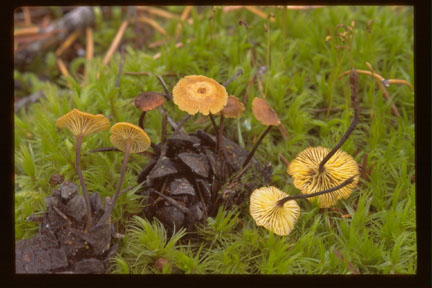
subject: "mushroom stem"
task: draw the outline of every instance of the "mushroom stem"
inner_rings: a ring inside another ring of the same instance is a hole
[[[248,155],[246,159],[243,163],[243,167],[245,167],[249,162],[252,158],[258,146],[269,131],[270,131],[272,127],[270,124],[266,129],[261,135],[257,142],[255,144],[253,148]]]
[[[115,206],[117,200],[120,195],[121,189],[123,182],[126,169],[129,156],[130,145],[130,141],[127,141],[125,151],[124,159],[123,159],[121,171],[120,176],[119,184],[113,198],[110,202],[108,206],[108,208],[98,222],[97,225],[101,225],[104,224],[108,217],[110,216],[114,206]]]
[[[209,117],[213,126],[215,135],[216,137],[216,150],[219,156],[220,154],[219,148],[220,146],[219,141],[220,143],[219,134],[219,130],[214,118],[212,114],[213,113],[209,113]]]
[[[172,100],[172,95],[167,87],[167,86],[163,79],[160,75],[158,75],[156,76],[159,81],[163,87],[164,90],[166,94],[165,96],[168,101]]]
[[[142,112],[139,118],[138,125],[138,126],[144,130],[144,120],[146,113],[146,111],[142,111]]]
[[[167,123],[167,114],[163,114],[162,123],[162,127],[161,144],[161,149],[160,158],[164,157],[166,155],[167,147],[166,143],[167,137],[167,131],[166,127]]]
[[[354,180],[354,178],[358,175],[354,175],[346,180],[340,184],[336,186],[326,190],[314,193],[308,194],[303,194],[288,196],[276,202],[279,207],[281,207],[288,201],[298,199],[304,199],[317,196],[324,194],[330,193],[340,189],[347,185],[351,184]]]
[[[181,129],[184,124],[191,116],[192,115],[188,114],[186,116],[182,118],[182,119],[179,123],[175,129],[173,133],[174,134],[178,133],[180,129]]]
[[[82,188],[86,205],[87,210],[87,214],[86,215],[87,219],[84,231],[87,231],[90,226],[92,223],[91,208],[89,196],[86,187],[84,179],[82,173],[80,165],[80,158],[81,146],[83,138],[83,137],[84,136],[81,135],[77,136],[76,151],[76,167],[79,178]]]
[[[352,122],[343,136],[337,144],[324,158],[320,163],[319,167],[319,171],[321,174],[324,170],[324,165],[337,151],[345,142],[355,128],[358,123],[359,114],[358,99],[358,80],[359,78],[357,72],[353,69],[351,72],[350,77],[351,95],[351,99],[354,111],[354,118]]]

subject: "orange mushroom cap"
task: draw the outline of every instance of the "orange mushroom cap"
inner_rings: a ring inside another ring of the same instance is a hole
[[[262,226],[278,235],[284,236],[289,234],[294,227],[299,216],[300,208],[295,200],[286,201],[281,207],[277,203],[278,201],[290,195],[283,192],[274,186],[270,186],[268,187],[262,187],[253,191],[250,197],[250,213],[258,226]]]
[[[123,122],[119,122],[112,126],[110,133],[111,133],[110,140],[114,147],[124,152],[126,149],[126,145],[129,141],[130,148],[129,149],[129,153],[139,153],[144,151],[148,149],[151,143],[150,139],[146,132],[138,126],[131,123]]]
[[[210,113],[215,114],[221,111],[227,103],[228,99],[228,95],[224,86],[212,79],[201,75],[189,75],[179,80],[173,89],[173,100],[180,110],[184,111],[191,115],[195,115],[198,111],[204,115],[208,115]]]
[[[228,118],[237,118],[241,115],[245,108],[244,105],[237,97],[230,95],[229,97],[228,95],[228,100],[226,105],[222,110],[220,113],[225,117]]]
[[[340,150],[333,155],[324,166],[324,171],[320,173],[319,169],[320,161],[328,154],[329,149],[319,146],[317,147],[309,147],[302,151],[298,155],[288,166],[287,172],[293,179],[294,186],[304,194],[309,194],[329,189],[340,184],[353,175],[359,175],[358,165],[352,156]],[[311,202],[317,198],[320,208],[328,208],[335,205],[339,199],[347,199],[357,185],[360,177],[356,176],[351,184],[349,184],[333,192],[313,197],[307,198]]]
[[[104,130],[108,129],[110,125],[108,119],[104,115],[100,114],[95,115],[88,113],[79,111],[78,109],[74,109],[57,119],[56,125],[60,128],[66,128],[72,132],[76,136],[84,136]]]
[[[252,103],[252,111],[256,119],[264,125],[268,125],[267,126],[271,125],[276,126],[280,125],[280,121],[276,113],[266,101],[261,98],[257,97],[255,97]]]
[[[154,109],[160,106],[164,103],[164,99],[159,93],[153,92],[145,92],[143,93],[142,93],[136,97],[135,98],[135,106],[143,111],[149,111]]]

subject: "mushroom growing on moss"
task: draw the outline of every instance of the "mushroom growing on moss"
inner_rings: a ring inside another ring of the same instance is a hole
[[[286,236],[291,232],[295,225],[299,215],[300,209],[295,199],[302,199],[332,193],[352,183],[357,175],[355,175],[350,177],[340,184],[326,190],[307,195],[294,195],[290,196],[273,186],[267,187],[262,187],[253,191],[250,198],[250,213],[258,226],[262,226],[280,236]]]
[[[322,160],[329,153],[329,149],[319,146],[317,147],[310,147],[299,153],[298,156],[288,165],[287,173],[292,176],[294,185],[298,189],[304,194],[311,194],[320,191],[325,190],[338,185],[352,175],[356,175],[359,173],[358,166],[355,160],[348,154],[340,150],[335,153],[324,166],[324,172],[320,172],[319,166]],[[317,197],[318,203],[321,208],[328,208],[335,205],[339,199],[344,199],[348,198],[352,191],[357,185],[359,178],[360,177],[356,176],[353,182],[346,186],[332,193],[321,195]],[[315,197],[307,199],[314,202]]]
[[[204,115],[208,115],[210,113],[215,114],[221,111],[227,103],[228,99],[228,95],[224,86],[223,86],[213,79],[200,75],[190,75],[180,79],[173,89],[173,100],[180,110],[184,111],[191,115],[195,115],[198,111]]]
[[[95,115],[88,113],[82,112],[77,109],[74,109],[57,119],[56,125],[60,128],[65,128],[71,131],[75,135],[76,139],[76,167],[79,178],[82,188],[86,205],[87,211],[86,215],[87,219],[85,229],[86,232],[92,223],[91,208],[89,196],[86,187],[82,173],[80,165],[80,158],[81,146],[83,138],[88,135],[101,131],[108,129],[110,125],[108,119],[103,115],[99,114]]]
[[[264,125],[268,126],[264,132],[261,135],[248,155],[243,164],[243,168],[247,165],[253,156],[257,148],[263,139],[267,134],[273,126],[276,126],[280,125],[280,121],[276,113],[266,101],[261,98],[255,97],[252,103],[252,111],[255,117],[258,121]]]
[[[145,92],[135,97],[135,106],[140,109],[142,110],[142,112],[139,119],[138,126],[144,129],[144,118],[146,114],[147,111],[150,111],[164,104],[164,99],[161,95],[160,93],[152,92]]]
[[[300,213],[300,208],[296,201],[288,201],[282,205],[278,205],[278,201],[286,197],[288,195],[274,186],[262,187],[253,191],[250,197],[250,213],[258,226],[262,226],[268,230],[273,231],[275,234],[283,236],[288,235],[294,227]]]
[[[313,148],[311,147],[304,150],[288,165],[287,173],[291,175],[294,181],[294,185],[304,193],[309,194],[340,184],[349,175],[358,174],[358,166],[355,160],[347,153],[340,151],[340,149],[357,125],[359,117],[358,96],[358,75],[356,71],[352,70],[350,75],[351,97],[354,113],[354,117],[349,127],[343,136],[330,152],[327,148],[319,147]],[[335,193],[318,197],[318,202],[321,208],[328,208],[336,204],[339,199],[344,199],[348,197],[356,186],[359,180],[357,176],[350,185],[341,189]]]
[[[121,187],[123,183],[124,176],[129,156],[129,153],[139,153],[147,150],[150,146],[151,141],[147,134],[144,130],[137,126],[133,124],[125,122],[119,122],[112,126],[110,133],[111,133],[110,140],[114,147],[124,152],[125,152],[121,170],[119,184],[113,198],[110,203],[108,208],[99,221],[98,225],[104,224],[107,219],[111,214],[112,210],[115,205],[117,200],[120,195]]]

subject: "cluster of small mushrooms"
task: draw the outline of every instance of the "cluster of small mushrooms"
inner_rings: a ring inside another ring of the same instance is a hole
[[[215,157],[227,164],[223,173],[228,173],[224,180],[240,177],[249,166],[257,147],[272,127],[280,125],[280,120],[275,112],[264,99],[257,97],[253,100],[252,111],[257,120],[264,125],[268,126],[258,139],[249,153],[243,153],[239,159],[233,160],[233,148],[228,149],[227,140],[223,136],[223,118],[238,118],[244,109],[243,103],[234,96],[228,95],[225,87],[233,78],[229,80],[223,85],[212,79],[201,75],[190,75],[180,79],[173,89],[171,94],[163,82],[165,93],[145,92],[135,98],[135,105],[143,111],[137,125],[125,122],[117,123],[111,127],[110,140],[115,149],[124,152],[119,183],[112,199],[108,201],[105,213],[98,220],[92,219],[90,200],[80,166],[80,155],[82,139],[89,134],[108,129],[110,125],[108,119],[102,115],[94,115],[74,109],[57,120],[57,127],[69,129],[76,136],[76,166],[87,209],[85,231],[95,226],[106,223],[120,195],[129,155],[133,153],[140,153],[151,147],[157,156],[151,165],[140,174],[140,181],[155,182],[150,176],[155,174],[154,170],[164,168],[162,162],[170,164],[167,154],[169,150],[165,127],[168,121],[173,130],[170,140],[180,136],[186,137],[195,137],[184,133],[182,126],[189,117],[198,113],[209,117],[214,127],[216,152]],[[325,208],[335,205],[338,200],[347,198],[358,183],[358,165],[352,157],[340,149],[358,122],[357,75],[353,70],[350,79],[353,105],[355,113],[353,122],[344,136],[332,150],[322,147],[308,148],[303,151],[289,164],[287,172],[293,179],[294,186],[301,191],[302,195],[289,196],[275,187],[267,186],[255,189],[250,196],[250,212],[257,224],[279,235],[288,235],[292,230],[299,215],[300,208],[294,199],[306,198],[310,201],[317,200],[320,207]],[[146,112],[158,108],[163,115],[162,140],[158,145],[153,144],[144,130],[144,119]],[[161,105],[165,102],[163,95],[168,100],[172,100],[179,109],[188,113],[178,124],[169,117]],[[154,194],[184,213],[190,215],[184,202],[153,189]],[[207,211],[210,207],[202,192],[198,191],[201,210]],[[218,185],[217,193],[226,194],[228,185]],[[174,176],[169,179],[174,185],[187,185]],[[177,158],[188,166],[187,153],[182,153]],[[192,166],[181,169],[190,169],[195,176],[200,172]],[[220,118],[218,126],[214,119],[216,115]],[[195,148],[200,145],[189,139]],[[217,174],[216,168],[212,167],[212,174]],[[208,170],[205,175],[200,175],[203,179],[208,176]],[[167,186],[164,181],[160,181],[161,185]],[[205,160],[197,158],[198,163]],[[171,190],[177,189],[171,185]]]

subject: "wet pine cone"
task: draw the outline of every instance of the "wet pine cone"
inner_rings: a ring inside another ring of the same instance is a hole
[[[16,242],[16,273],[64,273],[68,274],[81,273],[105,273],[107,260],[116,252],[117,248],[113,224],[108,224],[93,226],[86,234],[84,230],[86,210],[84,197],[78,193],[78,185],[66,181],[61,184],[59,188],[54,190],[53,194],[45,199],[47,210],[43,215],[39,232],[32,238]],[[97,192],[90,195],[94,224],[101,217],[104,212],[99,194]]]
[[[243,149],[231,140],[224,138],[227,155],[226,160],[219,156],[216,150],[216,137],[201,130],[191,134],[179,133],[172,135],[166,140],[166,155],[158,154],[144,167],[138,177],[138,183],[145,182],[141,192],[146,198],[144,213],[147,219],[158,218],[169,232],[184,227],[189,231],[193,230],[196,225],[204,224],[207,217],[215,216],[220,205],[224,205],[228,209],[234,205],[239,205],[249,195],[252,190],[260,185],[265,185],[269,182],[271,174],[271,164],[262,167],[254,158],[248,170],[258,171],[252,181],[242,182],[241,177],[235,180],[235,175],[242,170],[242,166],[249,152]],[[156,146],[161,150],[160,143]]]

